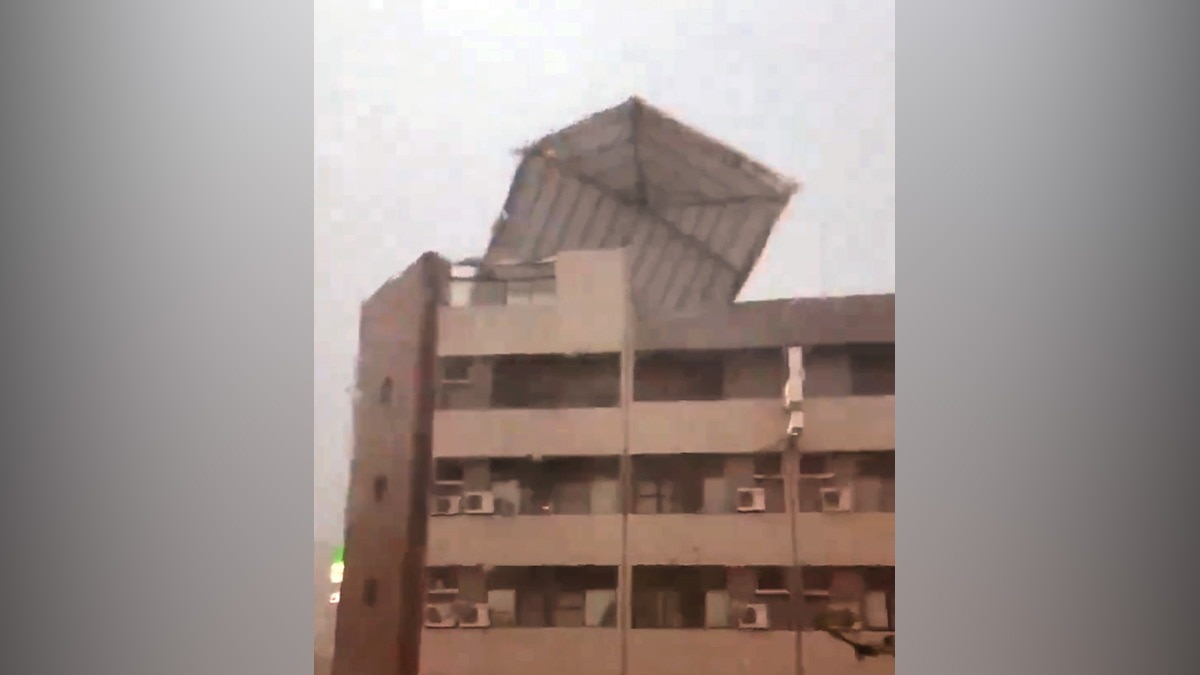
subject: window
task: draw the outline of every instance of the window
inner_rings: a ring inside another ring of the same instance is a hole
[[[457,594],[459,585],[458,578],[458,570],[453,567],[432,567],[427,570],[426,590],[431,602],[438,601],[446,602],[446,596],[453,596]]]
[[[662,628],[694,628],[717,627],[730,624],[729,595],[726,590],[726,569],[714,566],[635,566],[633,572],[633,629]]]
[[[575,515],[620,513],[619,459],[615,457],[552,457],[537,460],[529,459],[493,459],[487,462],[486,475],[480,475],[474,480],[488,483],[495,499],[496,515]]]
[[[511,627],[517,625],[517,593],[515,589],[492,589],[487,592],[490,622],[493,627]]]
[[[852,394],[859,396],[895,395],[895,344],[863,344],[849,346]]]
[[[382,475],[374,477],[373,486],[373,492],[375,503],[381,502],[386,497],[388,485],[387,477]]]
[[[514,280],[506,282],[506,302],[510,305],[546,305],[555,303],[556,291],[556,280],[552,277],[523,280]]]
[[[579,355],[514,355],[496,358],[493,368],[490,403],[493,408],[550,409],[616,407],[620,399],[620,354],[583,354]]]
[[[637,481],[636,490],[635,514],[664,514],[677,513],[681,511],[676,495],[674,481],[668,478],[659,477],[646,479]]]
[[[385,377],[380,387],[379,398],[380,404],[387,405],[391,403],[393,394],[393,382],[391,377]]]
[[[377,597],[377,581],[373,578],[369,578],[364,581],[363,592],[363,602],[366,606],[370,607],[375,605]]]
[[[470,358],[466,357],[448,357],[442,359],[442,382],[446,384],[468,383],[470,380],[472,362]]]
[[[886,566],[864,567],[807,567],[803,569],[805,631],[814,629],[817,617],[828,611],[847,611],[853,614],[864,629],[879,631],[895,631],[895,598],[894,567]]]
[[[633,457],[633,479],[632,512],[640,515],[663,514],[719,514],[745,512],[785,513],[784,480],[781,474],[781,453],[765,453],[752,454],[710,454],[648,455]]]
[[[862,453],[858,457],[855,480],[856,510],[864,512],[872,512],[895,513],[895,451]]]
[[[488,602],[495,613],[492,626],[547,627],[615,627],[617,606],[617,568],[613,566],[545,566],[541,567],[499,567],[490,569],[487,576]]]
[[[719,400],[724,397],[725,367],[723,354],[719,352],[661,352],[640,355],[635,363],[634,384],[634,399],[640,401],[690,401]]]

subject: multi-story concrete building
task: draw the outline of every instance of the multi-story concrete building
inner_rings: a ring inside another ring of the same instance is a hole
[[[894,632],[894,295],[733,302],[794,185],[633,100],[542,141],[527,153],[487,253],[468,274],[429,253],[363,304],[354,454],[347,513],[346,574],[339,606],[334,675],[485,675],[676,675],[892,673],[895,662],[887,657],[857,661],[851,648],[814,629],[814,616],[830,607],[852,609],[868,641]],[[680,162],[697,174],[686,180]]]

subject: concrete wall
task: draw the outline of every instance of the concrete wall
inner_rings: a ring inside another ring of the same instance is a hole
[[[422,636],[423,652],[421,675],[528,675],[532,673],[572,673],[576,675],[618,675],[621,671],[620,635],[615,629],[543,629],[459,630],[426,630]],[[790,632],[707,631],[697,630],[640,630],[627,633],[628,673],[639,675],[770,675],[792,672],[796,658],[796,635]],[[895,658],[885,657],[857,661],[849,647],[821,633],[805,633],[802,638],[802,658],[806,675],[892,675],[895,671]]]
[[[705,401],[633,402],[630,411],[630,453],[635,454],[724,453],[752,452],[777,442],[787,433],[787,418],[780,393],[777,397],[766,399],[752,399]]]
[[[792,560],[791,541],[785,536],[791,524],[790,514],[711,514],[629,515],[627,559],[634,565],[790,565]]]
[[[429,469],[428,421],[432,416],[432,389],[420,386],[431,377],[436,345],[436,295],[432,288],[449,272],[445,261],[426,253],[399,276],[381,287],[362,307],[357,384],[361,393],[354,405],[354,444],[347,510],[346,569],[338,609],[333,666],[333,675],[414,674],[418,645],[413,641],[420,634],[410,628],[420,625],[424,604],[411,602],[419,596],[424,564],[424,500],[414,500],[413,491]],[[386,480],[386,490],[377,498],[374,486],[378,479]],[[374,603],[364,601],[369,583],[376,590]],[[391,380],[390,397],[381,398],[382,383]]]
[[[422,639],[422,654],[421,675],[530,675],[534,674],[613,675],[620,673],[620,633],[614,629],[590,628],[554,628],[532,629],[511,628],[490,630],[425,630]]]
[[[795,535],[798,547],[798,558],[807,565],[824,566],[895,565],[895,515],[891,513],[798,513],[795,522]]]
[[[848,646],[823,633],[804,633],[802,640],[802,661],[805,675],[895,675],[895,657],[887,656],[865,659],[860,662],[854,657],[853,652]],[[861,639],[872,642],[882,642],[882,637],[865,635]]]
[[[623,449],[622,411],[616,407],[550,410],[520,409],[494,410],[437,410],[434,415],[434,457],[525,457],[531,455],[558,456],[619,455]]]
[[[628,265],[625,250],[561,252],[555,264],[557,298],[555,304],[542,306],[491,306],[443,307],[439,313],[439,354],[444,355],[570,353],[605,352],[619,351],[625,338],[624,308],[629,296],[626,270]]]
[[[811,398],[804,401],[805,426],[800,437],[800,445],[803,451],[830,451],[895,450],[895,396],[861,396],[859,397]]]
[[[700,349],[741,349],[755,347],[775,347],[846,344],[851,343],[891,343],[895,341],[895,294],[850,296],[834,298],[810,298],[741,302],[696,315],[684,316],[646,317],[636,325],[636,346],[638,350]]]
[[[431,518],[428,565],[477,565],[486,564],[504,566],[550,565],[616,565],[621,563],[622,515],[560,515],[504,517],[457,515]]]
[[[792,632],[761,632],[726,630],[668,630],[648,629],[630,631],[628,641],[629,675],[779,675],[794,672],[796,639]],[[812,670],[805,675],[824,675],[818,670]]]

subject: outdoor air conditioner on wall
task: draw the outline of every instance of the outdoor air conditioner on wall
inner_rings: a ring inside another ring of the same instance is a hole
[[[461,500],[460,496],[455,495],[453,496],[437,496],[433,498],[433,505],[431,511],[431,515],[440,516],[454,515],[460,513]]]
[[[463,513],[470,514],[493,514],[495,511],[495,500],[493,492],[468,492],[463,495],[461,503]]]
[[[847,512],[852,510],[853,504],[853,495],[852,490],[848,487],[826,487],[821,489],[821,508],[823,512]]]
[[[761,630],[769,628],[768,607],[766,604],[759,603],[746,605],[738,617],[738,628],[748,630]]]
[[[468,628],[485,628],[490,626],[489,606],[486,604],[472,604],[460,610],[460,614],[459,627]]]
[[[737,491],[737,511],[743,513],[762,512],[766,509],[765,498],[765,490],[762,488],[739,488]]]
[[[804,398],[804,381],[805,377],[803,359],[803,349],[799,347],[792,347],[787,349],[788,375],[784,389],[785,408],[790,411],[798,409]]]
[[[436,604],[427,604],[425,611],[425,626],[429,628],[449,628],[457,625],[457,620],[453,612],[451,604],[445,603],[438,603]]]

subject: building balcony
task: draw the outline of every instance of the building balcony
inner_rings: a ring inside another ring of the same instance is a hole
[[[630,515],[628,522],[628,557],[631,565],[716,565],[737,566],[760,565],[790,565],[792,560],[791,543],[786,535],[791,523],[789,514],[754,513],[750,514],[686,514]]]
[[[629,631],[627,639],[629,666],[628,672],[658,675],[758,675],[792,673],[795,669],[796,634],[792,632],[769,631],[646,629]],[[814,675],[826,675],[828,671],[814,669],[805,671]]]
[[[517,409],[437,410],[434,417],[433,453],[435,457],[492,457],[497,458],[539,456],[601,456],[621,454],[624,443],[620,408],[568,408],[564,409]]]
[[[796,518],[796,537],[799,559],[806,565],[831,566],[895,566],[895,517],[893,513],[797,513]]]
[[[633,403],[630,410],[630,453],[635,454],[724,453],[750,453],[776,443],[786,435],[788,418],[781,397],[765,399],[730,399],[706,401],[642,401]]]
[[[804,427],[800,440],[801,450],[827,452],[895,449],[895,395],[881,396],[858,396],[809,398],[803,401]]]
[[[621,635],[616,629],[590,628],[511,628],[475,630],[477,629],[426,629],[422,634],[420,675],[527,675],[571,673],[575,675],[618,675],[621,671]]]
[[[621,561],[621,515],[600,515],[478,516],[474,515],[438,516],[430,518],[427,560],[430,566],[455,565],[531,566],[544,565],[618,565]]]

